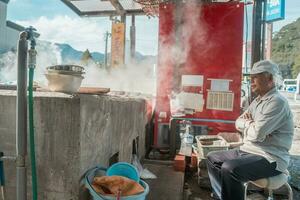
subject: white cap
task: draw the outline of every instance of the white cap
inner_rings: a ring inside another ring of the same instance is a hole
[[[257,74],[265,72],[267,72],[273,75],[273,76],[279,73],[278,65],[273,62],[269,60],[261,60],[263,61],[259,61],[254,64],[250,72],[250,74]]]

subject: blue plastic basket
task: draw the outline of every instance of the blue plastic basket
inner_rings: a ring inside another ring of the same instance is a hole
[[[118,162],[114,164],[107,169],[106,174],[108,176],[112,176],[114,175],[119,176],[123,176],[133,180],[139,183],[140,179],[139,173],[135,166],[132,165],[126,162]]]
[[[91,169],[86,173],[85,178],[85,184],[94,200],[114,200],[117,198],[115,197],[102,195],[96,192],[91,185],[94,177],[100,174],[105,174],[106,170],[105,168],[101,167],[96,167]],[[144,188],[144,192],[136,195],[127,196],[119,198],[122,200],[145,200],[147,195],[149,192],[149,187],[147,183],[141,180],[139,182]]]

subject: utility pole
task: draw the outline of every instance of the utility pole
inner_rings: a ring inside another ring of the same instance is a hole
[[[271,22],[269,23],[267,23],[267,42],[266,55],[266,59],[271,59],[272,47],[272,43],[273,27],[273,23]]]
[[[105,37],[105,59],[104,57],[105,61],[104,59],[105,69],[109,68],[108,67],[107,65],[108,57],[108,51],[107,53],[108,49],[108,37],[112,36],[111,35],[111,33],[110,33],[107,31],[106,30]]]
[[[136,40],[136,34],[135,19],[135,15],[132,15],[131,17],[132,23],[131,21],[130,34],[130,52],[131,62],[135,60],[135,56]]]

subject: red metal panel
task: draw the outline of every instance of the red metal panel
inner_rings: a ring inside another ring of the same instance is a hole
[[[175,5],[170,3],[166,4],[160,4],[159,29],[159,50],[158,54],[161,55],[158,59],[157,84],[157,89],[155,109],[154,138],[154,145],[157,145],[158,135],[158,124],[162,122],[168,123],[167,119],[170,115],[169,109],[170,111],[169,99],[168,95],[172,92],[172,86],[173,60],[171,56],[164,55],[164,52],[171,51],[175,41],[174,34],[174,11]],[[158,111],[166,111],[168,117],[164,120],[161,120],[158,116],[160,112]]]
[[[155,134],[154,143],[157,144],[157,127],[158,123],[168,123],[170,118],[170,114],[169,95],[171,94],[174,84],[174,67],[180,63],[179,69],[179,75],[204,75],[203,94],[205,103],[202,112],[198,112],[193,115],[188,115],[185,117],[194,118],[209,119],[234,120],[239,116],[240,112],[241,79],[242,67],[243,17],[244,11],[244,7],[242,3],[232,2],[227,3],[212,3],[199,5],[185,3],[183,15],[181,21],[181,31],[174,30],[180,26],[175,25],[175,16],[174,18],[175,5],[170,3],[160,7],[159,20],[159,42],[160,40],[159,54],[157,89],[155,127]],[[234,104],[233,111],[226,111],[206,109],[207,91],[210,87],[210,83],[209,78],[218,79],[230,79],[230,90],[234,92]],[[214,123],[201,123],[214,128],[213,135],[221,131],[235,131],[234,124]],[[163,118],[158,116],[160,112],[166,112],[167,117]],[[181,42],[179,52],[175,48],[178,41]],[[175,36],[180,38],[175,41]]]

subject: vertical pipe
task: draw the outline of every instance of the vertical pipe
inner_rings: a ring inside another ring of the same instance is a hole
[[[18,45],[18,57],[17,80],[17,103],[16,126],[16,137],[17,143],[16,148],[17,158],[16,163],[17,177],[16,192],[17,200],[27,200],[27,184],[26,169],[25,162],[27,154],[27,52],[28,48],[27,39],[27,32],[21,32],[20,35]]]

